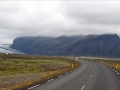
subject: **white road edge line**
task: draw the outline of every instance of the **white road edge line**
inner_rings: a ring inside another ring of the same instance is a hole
[[[49,82],[53,80],[55,79],[51,79],[46,82]]]
[[[57,77],[62,77],[64,75],[61,75]]]
[[[39,86],[40,85],[36,85],[34,86],[27,89],[32,89]]]
[[[79,90],[83,90],[85,88],[85,84],[84,86]]]
[[[66,74],[68,74],[67,72]]]

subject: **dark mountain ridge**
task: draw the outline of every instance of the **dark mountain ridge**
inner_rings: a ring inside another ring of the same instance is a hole
[[[11,46],[11,48],[16,49],[29,54],[49,55],[67,55],[84,56],[95,56],[112,57],[120,57],[120,39],[118,35],[116,34],[105,34],[101,35],[96,35],[78,36],[74,36],[70,37],[66,36],[54,37],[22,37],[16,38]]]

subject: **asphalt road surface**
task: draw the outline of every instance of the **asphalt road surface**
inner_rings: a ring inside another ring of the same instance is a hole
[[[78,68],[72,72],[68,73],[66,73],[66,74],[62,76],[62,75],[57,78],[53,79],[50,80],[45,83],[39,85],[35,85],[35,86],[29,88],[29,90],[120,90],[120,83],[119,76],[120,76],[118,72],[113,70],[112,69],[112,68],[106,66],[98,63],[87,61],[81,61],[82,63],[82,65]]]

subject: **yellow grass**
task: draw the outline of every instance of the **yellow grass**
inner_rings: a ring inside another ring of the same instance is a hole
[[[0,90],[21,90],[26,89],[31,86],[44,82],[50,79],[54,78],[58,76],[66,73],[79,66],[80,64],[80,62],[66,58],[58,57],[50,57],[36,56],[32,56],[26,55],[28,56],[22,55],[1,55],[0,53]],[[3,83],[2,81],[3,79]],[[15,82],[16,81],[18,82]]]
[[[66,73],[79,66],[81,64],[78,62],[74,64],[73,65],[73,69],[70,65],[70,67],[59,70],[59,69],[55,71],[46,72],[44,75],[44,77],[40,78],[35,79],[37,80],[33,80],[23,83],[21,83],[21,84],[9,87],[6,88],[6,90],[21,90],[26,88],[26,89],[31,86],[34,85],[44,82],[50,79],[54,78],[58,76]]]

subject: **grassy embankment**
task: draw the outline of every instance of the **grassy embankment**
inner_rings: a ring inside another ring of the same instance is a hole
[[[80,59],[85,60],[93,61],[96,62],[107,65],[112,67],[118,71],[120,72],[120,59],[108,58],[102,58],[88,57],[80,57]],[[117,65],[117,69],[116,67]]]
[[[36,84],[44,82],[52,78],[54,78],[62,74],[64,74],[79,66],[80,64],[80,63],[74,60],[71,60],[67,58],[53,57],[45,57],[39,56],[17,55],[8,55],[0,54],[0,90],[22,90]],[[73,63],[73,68],[72,66]]]

